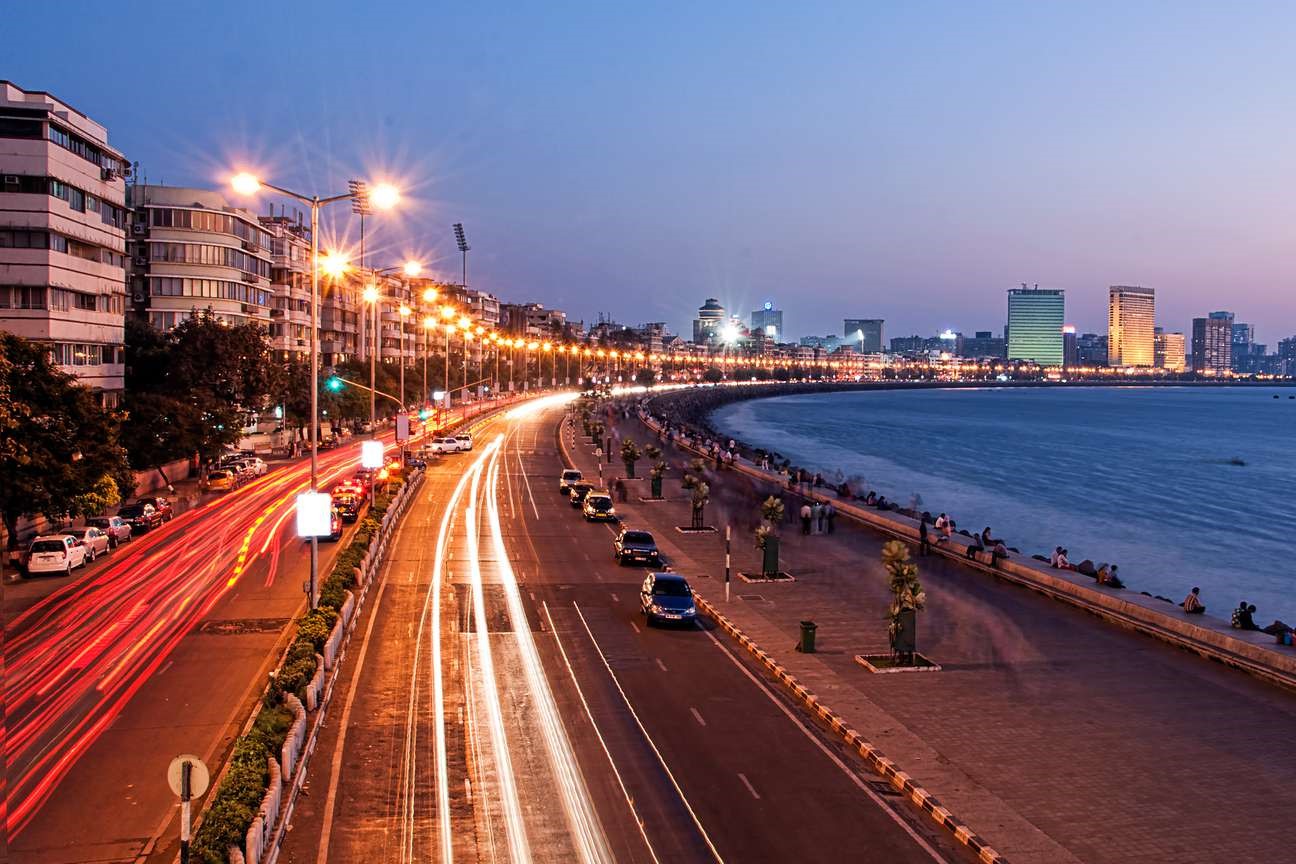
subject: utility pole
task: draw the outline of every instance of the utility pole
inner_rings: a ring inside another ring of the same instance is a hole
[[[464,227],[462,223],[454,223],[453,228],[458,248],[462,256],[462,284],[465,289],[467,288],[466,268],[467,254],[471,248],[466,239]]]

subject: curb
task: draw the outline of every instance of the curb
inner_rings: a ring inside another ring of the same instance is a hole
[[[976,853],[979,860],[988,864],[1008,864],[1007,860],[967,826],[959,820],[929,792],[918,784],[875,746],[866,740],[839,715],[823,703],[779,663],[696,592],[695,599],[700,609],[751,654],[808,709],[827,725],[849,747],[854,750],[881,776],[934,820],[937,824],[950,832],[956,840]]]

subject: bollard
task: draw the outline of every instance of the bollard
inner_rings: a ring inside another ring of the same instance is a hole
[[[815,622],[806,620],[800,621],[800,635],[796,650],[803,653],[815,653],[816,632],[817,626]]]

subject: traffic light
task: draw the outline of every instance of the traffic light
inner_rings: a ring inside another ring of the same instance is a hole
[[[431,410],[427,408],[419,409],[418,416],[421,421],[426,421],[432,414]]]
[[[343,383],[341,379],[337,376],[331,376],[326,382],[326,387],[333,392],[337,392],[342,389]]]

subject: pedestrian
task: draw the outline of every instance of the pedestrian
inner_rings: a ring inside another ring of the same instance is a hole
[[[808,503],[803,503],[800,512],[802,527],[801,533],[808,536],[811,532],[812,509]]]
[[[929,536],[926,520],[920,520],[919,533],[919,556],[925,556],[930,553]]]
[[[832,534],[834,531],[834,522],[837,511],[832,502],[827,502],[825,505],[825,514],[828,534]]]
[[[1193,587],[1190,592],[1181,604],[1186,614],[1204,614],[1206,608],[1200,599],[1200,587]]]
[[[814,523],[815,524],[814,533],[820,534],[824,533],[824,519],[823,506],[820,502],[816,501],[812,508]]]

